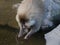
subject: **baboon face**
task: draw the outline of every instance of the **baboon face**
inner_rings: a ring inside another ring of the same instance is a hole
[[[28,20],[29,20],[25,14],[23,15],[19,15],[20,22],[23,24],[26,24],[24,23],[28,22]]]

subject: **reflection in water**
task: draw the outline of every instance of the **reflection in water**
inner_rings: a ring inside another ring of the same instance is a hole
[[[0,45],[17,45],[16,36],[18,32],[18,29],[13,28],[6,25],[7,26],[0,26]],[[23,37],[18,40],[19,45],[45,45],[45,42],[44,37],[42,32],[39,32],[35,34],[30,37],[29,39],[25,40],[24,41]]]

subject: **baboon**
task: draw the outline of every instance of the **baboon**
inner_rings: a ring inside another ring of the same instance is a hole
[[[19,5],[17,9],[16,21],[17,21],[20,28],[20,30],[18,35],[18,37],[20,37],[23,36],[25,34],[27,35],[24,37],[24,39],[27,39],[31,35],[34,34],[35,32],[39,31],[40,27],[41,27],[42,22],[44,18],[43,18],[44,17],[44,4],[43,4],[43,0],[23,0],[20,4],[18,4]],[[26,33],[27,33],[27,34]]]

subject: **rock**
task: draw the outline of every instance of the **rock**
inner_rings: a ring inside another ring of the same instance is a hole
[[[46,45],[60,45],[60,25],[57,26],[57,27],[50,32],[46,34],[45,33]]]

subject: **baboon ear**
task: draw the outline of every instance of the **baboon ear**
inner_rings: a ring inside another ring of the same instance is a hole
[[[20,3],[16,3],[18,4],[13,4],[12,7],[12,9],[17,9],[20,5]]]

